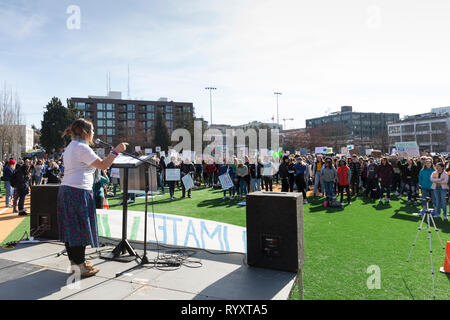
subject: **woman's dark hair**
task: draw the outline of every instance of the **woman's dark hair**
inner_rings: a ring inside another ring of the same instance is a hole
[[[93,125],[91,121],[84,119],[78,119],[72,123],[72,125],[65,130],[62,136],[63,138],[67,136],[71,136],[72,140],[75,136],[78,136],[85,140],[88,140],[93,129]],[[87,142],[93,143],[93,141],[89,141]]]

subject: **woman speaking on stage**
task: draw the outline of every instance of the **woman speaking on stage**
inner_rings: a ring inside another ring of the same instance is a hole
[[[63,153],[65,168],[65,173],[58,193],[57,210],[60,241],[64,243],[74,272],[77,266],[82,278],[93,276],[100,270],[85,260],[85,251],[87,244],[94,248],[99,247],[97,227],[96,208],[93,192],[94,174],[96,169],[105,170],[111,166],[115,158],[122,152],[126,150],[128,143],[121,143],[103,160],[96,155],[89,145],[93,145],[94,129],[92,122],[84,119],[78,119],[64,132],[63,137],[70,136],[72,140]]]

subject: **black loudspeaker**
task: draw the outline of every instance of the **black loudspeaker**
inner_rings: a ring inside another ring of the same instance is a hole
[[[54,184],[47,184],[43,185],[31,186],[31,203],[30,222],[30,226],[32,233],[37,233],[38,237],[48,239],[57,240],[59,239],[59,235],[57,219],[57,197],[60,185]]]
[[[259,192],[254,192],[247,195],[246,204],[247,248],[247,262],[249,266],[292,272],[296,272],[301,271],[304,261],[303,205],[303,198],[301,193]]]

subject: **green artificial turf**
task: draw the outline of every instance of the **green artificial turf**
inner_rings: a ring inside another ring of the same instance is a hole
[[[310,203],[304,206],[305,261],[303,272],[304,299],[310,300],[323,299],[385,299],[389,300],[404,299],[432,299],[432,283],[427,225],[424,224],[409,263],[406,262],[419,227],[420,217],[411,215],[421,208],[405,204],[405,199],[399,200],[394,197],[389,205],[379,205],[375,200],[361,199],[354,199],[352,204],[341,209],[324,208],[321,199],[309,198]],[[170,200],[168,194],[154,198],[154,212],[165,213],[218,221],[246,227],[245,208],[237,205],[241,200],[222,200],[223,192],[203,188],[192,192],[192,198],[180,199],[182,193],[177,190],[175,202]],[[436,233],[433,228],[431,234],[433,253],[433,261],[436,295],[437,299],[450,300],[450,276],[439,272],[439,268],[444,265],[444,252],[441,247]],[[370,289],[366,281],[374,274],[367,271],[372,265],[380,269],[380,289]],[[450,223],[437,218],[436,222],[442,242],[450,241]],[[8,239],[21,238],[27,223],[29,229],[29,217],[14,232],[15,237],[11,235]],[[136,203],[128,205],[129,210],[144,211],[144,199],[137,199]],[[110,209],[121,210],[122,206],[117,205],[122,195],[109,199]],[[295,288],[291,300],[300,298]],[[153,210],[149,199],[149,211]]]
[[[14,231],[9,234],[7,238],[3,240],[0,244],[1,245],[11,242],[19,241],[20,239],[24,239],[29,238],[30,230],[30,218],[28,215],[14,230]]]

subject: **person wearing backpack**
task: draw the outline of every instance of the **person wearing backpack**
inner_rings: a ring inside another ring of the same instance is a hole
[[[19,168],[14,171],[12,178],[14,187],[17,191],[18,201],[18,216],[25,216],[29,214],[24,210],[24,205],[26,197],[29,193],[30,184],[31,180],[31,168],[29,164],[25,163]]]
[[[379,203],[382,204],[382,200],[384,193],[385,191],[386,193],[386,197],[385,204],[389,204],[390,198],[391,187],[393,180],[394,175],[394,171],[392,166],[387,160],[387,158],[382,158],[381,160],[381,164],[378,166],[377,171],[377,176],[380,182],[380,186],[381,186]]]
[[[10,203],[12,199],[12,197],[14,193],[14,189],[11,185],[10,179],[13,174],[14,171],[16,166],[16,163],[14,159],[10,159],[8,162],[8,165],[4,167],[3,172],[2,181],[4,181],[5,189],[5,203],[6,207],[10,208],[14,206]]]
[[[378,166],[374,161],[373,157],[369,158],[369,163],[367,167],[367,174],[366,187],[367,185],[365,192],[366,197],[372,197],[373,199],[373,194],[378,192],[378,191],[377,170]],[[378,195],[377,193],[377,197],[378,199]]]

